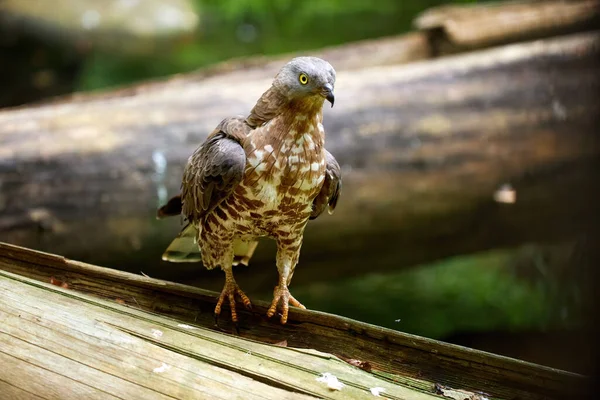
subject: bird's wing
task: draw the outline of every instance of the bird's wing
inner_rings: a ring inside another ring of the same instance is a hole
[[[242,179],[246,163],[246,156],[242,144],[251,128],[245,123],[243,117],[234,117],[223,120],[207,139],[190,157],[184,171],[181,196],[181,211],[188,220],[195,221],[206,213],[212,210],[232,193]]]
[[[224,119],[209,136],[206,143],[218,135],[224,135],[225,138],[234,140],[241,144],[244,139],[251,128],[244,122],[244,118],[240,116]],[[182,194],[174,196],[165,204],[158,209],[157,214],[157,219],[160,219],[172,216],[177,216],[182,214]],[[202,147],[200,147],[196,152],[200,151]]]
[[[337,204],[338,199],[340,195],[342,186],[341,169],[335,158],[326,150],[324,150],[326,159],[326,173],[322,187],[319,193],[313,202],[310,219],[316,219],[327,207],[329,215],[332,214]]]

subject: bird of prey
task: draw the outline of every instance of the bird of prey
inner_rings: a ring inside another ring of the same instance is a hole
[[[237,322],[236,294],[247,309],[251,306],[250,300],[235,282],[232,266],[239,264],[247,265],[257,245],[257,237],[268,237],[274,239],[277,245],[276,265],[279,277],[267,316],[272,318],[281,302],[281,324],[287,323],[289,305],[306,308],[291,295],[288,288],[297,265],[305,227],[309,219],[317,218],[326,208],[331,214],[337,203],[342,184],[339,164],[324,147],[323,106],[325,99],[334,104],[335,69],[327,62],[316,57],[298,57],[285,64],[275,77],[271,87],[261,96],[247,117],[240,116],[225,118],[189,158],[183,176],[180,195],[174,197],[158,210],[158,217],[183,214],[188,223],[164,252],[163,260],[174,262],[188,262],[201,261],[206,269],[221,268],[225,274],[225,284],[215,308],[215,318],[220,314],[223,302],[227,299],[230,305],[232,322]]]

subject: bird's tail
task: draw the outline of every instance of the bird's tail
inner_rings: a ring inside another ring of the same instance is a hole
[[[247,266],[249,265],[249,262],[258,244],[258,241],[244,241],[237,239],[233,242],[234,252],[233,266],[240,264]]]
[[[175,263],[190,262],[201,262],[201,254],[200,249],[197,243],[197,237],[198,233],[196,227],[191,224],[187,224],[175,239],[171,243],[162,255],[162,260]],[[240,264],[247,266],[258,244],[258,241],[244,241],[236,239],[233,244],[234,253],[233,266]]]
[[[162,259],[165,261],[182,263],[181,262],[201,262],[201,254],[197,242],[197,230],[195,226],[191,224],[187,224],[178,235],[170,244],[162,255]]]

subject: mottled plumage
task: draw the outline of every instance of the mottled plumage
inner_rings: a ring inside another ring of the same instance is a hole
[[[282,306],[281,323],[287,322],[288,304],[304,307],[289,294],[289,287],[298,259],[307,220],[317,218],[327,207],[331,213],[336,206],[341,188],[340,168],[334,157],[324,149],[324,131],[322,123],[322,108],[325,98],[333,104],[334,70],[326,61],[312,57],[298,57],[286,64],[276,76],[271,87],[262,95],[248,117],[233,117],[224,119],[189,159],[184,172],[181,195],[173,198],[157,212],[159,217],[183,214],[189,223],[166,250],[162,259],[175,262],[201,261],[208,270],[219,266],[226,273],[226,282],[215,310],[219,315],[223,301],[227,298],[231,307],[232,319],[236,322],[235,295],[240,297],[245,306],[250,306],[250,301],[234,280],[232,266],[241,263],[247,265],[256,247],[258,237],[271,237],[277,242],[276,264],[279,274],[279,280],[274,292],[274,299],[266,315],[273,316],[281,300]]]

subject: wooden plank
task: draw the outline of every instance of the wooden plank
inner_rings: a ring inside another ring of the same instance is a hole
[[[135,399],[198,398],[272,398],[301,399],[313,397],[332,399],[360,399],[370,394],[370,389],[376,387],[384,388],[386,397],[392,399],[412,398],[421,400],[434,399],[435,395],[397,384],[354,367],[330,355],[298,351],[289,348],[259,343],[201,328],[191,329],[183,327],[176,321],[123,306],[119,304],[83,295],[48,284],[43,284],[2,272],[0,280],[0,322],[0,341],[4,353],[21,361],[13,368],[18,377],[21,364],[32,365],[83,385],[90,390],[102,391],[119,398]],[[333,373],[345,386],[340,390],[330,390],[316,379],[324,372]],[[223,378],[223,374],[231,377],[227,387],[219,387],[214,380]],[[38,381],[55,385],[43,376]],[[2,379],[19,382],[14,375]],[[241,389],[239,380],[245,378],[245,386]]]
[[[55,358],[41,366],[47,370],[62,371],[75,371],[77,377],[92,385],[128,399],[163,398],[202,398],[243,399],[275,398],[300,399],[308,397],[271,387],[253,380],[184,356],[151,345],[141,340],[118,334],[112,329],[102,329],[102,325],[85,326],[86,319],[72,313],[72,309],[62,310],[56,309],[51,302],[49,308],[44,314],[38,314],[34,305],[30,314],[23,307],[13,311],[20,312],[19,321],[5,321],[10,325],[1,328],[39,351],[47,347]],[[27,346],[20,343],[12,349],[12,353],[25,351],[31,356],[30,363],[40,363],[44,354],[29,352]],[[28,317],[41,320],[32,323],[30,328],[23,328],[23,319]],[[62,311],[62,319],[54,327],[50,316]],[[82,374],[82,369],[89,370],[89,374]],[[72,362],[78,364],[79,368],[73,368]],[[8,343],[2,338],[3,347]],[[156,372],[164,366],[164,371]],[[86,326],[90,331],[83,331]]]
[[[259,399],[264,397],[253,394],[253,390],[261,389],[253,381],[244,377],[238,377],[223,370],[204,363],[191,360],[163,349],[157,349],[141,340],[135,341],[123,335],[124,344],[114,343],[116,334],[111,330],[102,330],[102,326],[95,325],[92,332],[75,331],[68,323],[58,323],[54,326],[51,321],[26,321],[36,318],[36,314],[28,312],[22,308],[13,309],[10,305],[2,304],[10,313],[0,312],[0,317],[6,325],[0,328],[0,340],[11,354],[22,353],[29,358],[20,360],[51,371],[76,371],[76,376],[66,376],[73,380],[77,379],[104,390],[117,397],[123,396],[128,399],[154,398],[158,399],[175,398],[193,398],[197,396],[216,396],[223,399],[245,398],[252,399]],[[290,395],[286,390],[278,394],[284,398],[307,398],[303,396]],[[161,368],[164,362],[169,368],[158,374],[152,372],[156,368]],[[10,347],[10,340],[18,337],[19,342]],[[150,388],[157,387],[160,393]],[[102,340],[94,340],[101,336]]]
[[[26,360],[5,352],[4,349],[9,352],[14,349],[3,335],[0,339],[3,350],[0,351],[0,361],[3,367],[0,373],[0,379],[7,381],[12,385],[18,385],[17,387],[23,391],[39,394],[45,399],[56,400],[81,398],[92,399],[106,399],[115,400],[123,398],[114,396],[63,375],[60,369],[67,365],[60,363],[56,365],[56,369],[50,371],[42,366],[35,365]],[[40,354],[30,353],[31,357],[41,356]]]
[[[43,397],[39,394],[33,393],[12,385],[5,381],[0,380],[0,393],[2,393],[5,398],[12,400],[43,400],[48,398]]]
[[[240,336],[258,341],[274,343],[286,340],[289,347],[311,348],[347,359],[366,361],[373,370],[395,374],[393,378],[407,386],[418,390],[433,391],[433,383],[441,383],[451,387],[483,392],[501,398],[537,399],[568,396],[583,391],[582,384],[587,380],[579,375],[533,364],[378,327],[323,313],[292,308],[288,325],[282,326],[263,317],[269,304],[256,301],[252,313],[240,309]],[[139,316],[140,309],[176,318],[178,323],[162,321],[162,327],[168,327],[176,338],[200,335],[206,341],[217,341],[216,333],[206,329],[189,331],[179,326],[180,323],[214,329],[212,310],[216,301],[216,293],[178,284],[71,261],[61,257],[0,243],[0,268],[47,283],[53,277],[66,283],[70,291],[66,292],[57,287],[57,291],[69,293],[83,292],[106,298],[116,304],[115,299],[130,305],[129,314]],[[147,328],[145,333],[118,322],[106,320],[114,329],[152,341]],[[272,347],[261,348],[263,357],[273,358]],[[232,329],[225,317],[220,323],[222,329]],[[167,344],[176,351],[183,351],[174,341]],[[256,351],[252,345],[245,344],[247,351]]]

